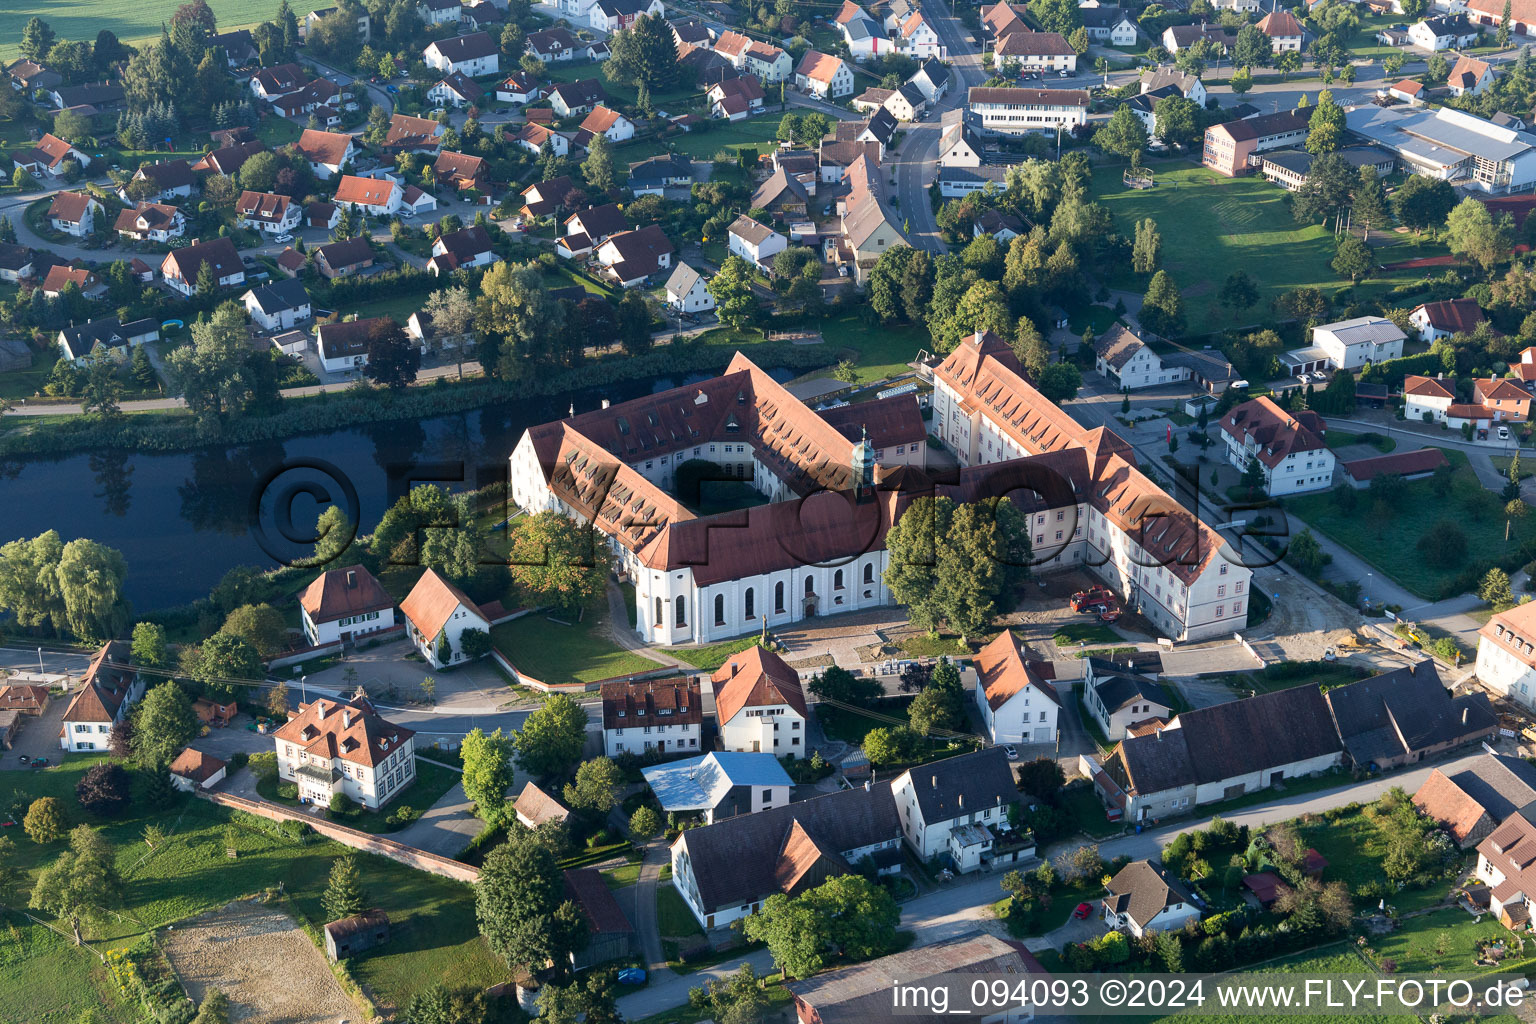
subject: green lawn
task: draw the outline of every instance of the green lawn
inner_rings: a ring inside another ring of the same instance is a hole
[[[1062,806],[1071,816],[1076,827],[1096,839],[1104,839],[1124,833],[1124,825],[1107,820],[1105,808],[1091,787],[1080,787],[1063,792]]]
[[[335,311],[345,316],[356,313],[359,318],[388,316],[403,326],[412,314],[419,311],[427,300],[425,295],[416,294],[387,297],[360,304],[341,304]]]
[[[855,313],[829,317],[807,323],[807,329],[819,329],[823,336],[826,363],[829,368],[845,356],[854,360],[858,383],[869,383],[907,372],[907,364],[915,358],[919,350],[932,347],[931,338],[925,328],[908,325],[865,325]],[[699,341],[705,344],[731,347],[753,357],[753,346],[762,342],[764,336],[755,329],[739,332],[723,327],[700,333]]]
[[[603,73],[602,64],[578,61],[546,65],[543,75],[555,82],[572,82],[596,78],[610,97],[621,106],[636,107],[638,99],[636,87],[632,84],[622,84],[611,81]],[[704,93],[700,90],[687,86],[652,93],[653,109],[675,116],[690,109],[702,107]]]
[[[1490,460],[1496,470],[1507,478],[1512,458],[1507,456],[1491,456]],[[1536,464],[1528,460],[1522,460],[1520,475],[1522,480],[1536,474]]]
[[[1059,646],[1064,646],[1084,643],[1099,644],[1116,644],[1122,642],[1122,638],[1109,626],[1098,622],[1069,623],[1058,628],[1053,637],[1054,642]]]
[[[1381,863],[1388,851],[1387,838],[1374,820],[1359,810],[1330,822],[1321,820],[1311,825],[1301,824],[1301,833],[1307,844],[1320,852],[1330,863],[1323,875],[1324,881],[1343,881],[1353,893],[1364,883],[1381,880]],[[1449,891],[1449,881],[1438,881],[1428,887],[1402,890],[1390,897],[1390,902],[1401,914],[1439,904]]]
[[[1297,225],[1287,207],[1285,190],[1259,177],[1227,178],[1188,160],[1153,164],[1157,185],[1152,189],[1138,191],[1123,185],[1121,164],[1099,167],[1093,173],[1093,197],[1112,213],[1119,233],[1130,238],[1138,219],[1154,219],[1163,238],[1163,267],[1180,287],[1184,300],[1189,335],[1202,334],[1233,326],[1233,316],[1218,304],[1218,293],[1224,279],[1236,270],[1244,268],[1259,286],[1259,304],[1241,314],[1240,323],[1257,322],[1272,299],[1290,288],[1309,286],[1331,293],[1347,285],[1328,267],[1336,249],[1331,233],[1318,225]],[[1128,264],[1110,277],[1109,286],[1141,293],[1147,287],[1147,277],[1130,272]],[[1387,285],[1384,280],[1373,279],[1356,289],[1357,295]],[[1372,240],[1377,246],[1392,236],[1378,236]]]
[[[836,707],[823,703],[817,704],[816,713],[823,730],[828,738],[862,746],[865,736],[873,729],[906,723],[913,696],[881,698],[869,712]],[[891,717],[900,721],[892,723]]]
[[[33,352],[30,369],[18,370],[0,374],[0,399],[17,400],[31,397],[41,391],[56,360],[55,356]]]
[[[703,935],[703,930],[682,897],[672,885],[658,886],[657,895],[657,919],[658,929],[661,935],[669,938],[682,939]]]
[[[709,160],[722,150],[736,151],[744,147],[754,147],[761,153],[776,145],[776,133],[783,114],[775,110],[755,118],[733,123],[709,122],[707,128],[669,136],[666,142],[651,136],[614,146],[615,161],[624,165],[668,152],[669,143],[673,152],[698,160]]]
[[[614,677],[651,671],[661,667],[657,662],[619,647],[612,641],[603,625],[604,616],[589,612],[582,622],[571,625],[557,624],[538,612],[492,628],[492,641],[519,670],[545,683],[593,682]]]
[[[1410,481],[1385,517],[1376,514],[1368,491],[1361,493],[1356,511],[1342,512],[1327,492],[1286,498],[1286,510],[1372,564],[1403,587],[1432,600],[1443,596],[1442,589],[1466,567],[1464,562],[1444,569],[1430,565],[1417,548],[1420,538],[1441,518],[1454,522],[1465,533],[1470,560],[1498,558],[1536,536],[1536,523],[1529,517],[1514,522],[1509,542],[1504,540],[1505,522],[1497,495],[1484,489],[1460,452],[1447,451],[1455,469],[1450,493],[1444,499],[1435,494],[1430,480]]]
[[[1339,449],[1347,446],[1359,444],[1367,444],[1384,454],[1394,451],[1397,444],[1396,439],[1373,433],[1369,435],[1357,434],[1333,430],[1329,430],[1327,434],[1327,446],[1331,449]]]
[[[79,41],[93,42],[101,29],[111,29],[123,43],[135,43],[157,37],[162,23],[169,23],[181,0],[44,0],[17,0],[0,5],[0,55],[7,62],[19,55],[19,44],[24,25],[33,16],[43,17],[56,33],[59,41]],[[221,32],[275,18],[278,0],[209,0],[209,5],[216,17]]]
[[[1371,937],[1370,945],[1380,959],[1392,959],[1398,966],[1398,972],[1405,974],[1476,974],[1497,970],[1502,972],[1511,969],[1503,964],[1496,968],[1480,967],[1475,964],[1474,945],[1478,939],[1511,939],[1512,935],[1492,915],[1484,915],[1479,923],[1458,907],[1423,915],[1406,921],[1401,929],[1384,936]],[[1529,965],[1530,961],[1516,953],[1505,963],[1511,966],[1518,963]]]
[[[70,756],[59,766],[32,773],[12,773],[7,783],[28,799],[51,795],[64,803],[71,822],[97,825],[116,851],[117,868],[125,880],[126,904],[120,917],[86,928],[87,940],[100,948],[123,948],[146,932],[281,885],[311,923],[325,920],[320,900],[333,859],[352,851],[314,836],[300,842],[250,818],[234,822],[237,861],[225,859],[226,833],[235,815],[207,802],[185,797],[164,810],[133,805],[118,819],[100,819],[84,813],[73,798],[74,783],[99,758]],[[397,1004],[431,981],[485,988],[507,976],[485,948],[475,925],[473,895],[468,886],[415,871],[382,857],[357,855],[369,902],[390,913],[393,940],[379,953],[352,961],[351,968],[380,1004]],[[111,1007],[117,1020],[137,1019],[130,1013],[116,1013],[118,995],[93,958],[11,919],[18,929],[0,932],[0,1020],[74,1022],[83,1004]],[[34,874],[64,848],[63,840],[40,846],[17,831],[15,864],[24,874],[23,888],[29,888]],[[171,834],[152,851],[142,841],[144,827],[153,821]]]
[[[675,658],[704,671],[712,672],[720,667],[733,655],[748,649],[757,643],[759,637],[756,634],[743,638],[705,646],[669,648],[664,651]]]

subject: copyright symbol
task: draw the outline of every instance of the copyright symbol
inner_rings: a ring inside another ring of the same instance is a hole
[[[329,552],[339,553],[348,547],[357,534],[361,506],[355,486],[339,468],[325,460],[295,456],[275,465],[257,484],[252,493],[248,511],[251,534],[262,550],[280,565],[307,568],[322,564],[314,556],[313,547],[324,539]],[[333,538],[320,536],[313,525],[300,528],[295,525],[295,501],[303,496],[317,505],[316,518],[326,505],[338,504],[346,518],[346,536]]]
[[[1112,979],[1106,981],[1101,989],[1101,999],[1106,1006],[1119,1006],[1124,1002],[1127,996],[1127,988],[1124,982]]]

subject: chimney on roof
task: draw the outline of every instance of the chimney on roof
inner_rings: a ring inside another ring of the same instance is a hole
[[[732,661],[730,664],[730,678],[734,678],[739,669],[737,662]]]
[[[346,574],[346,585],[348,589],[355,589],[356,585],[356,581],[355,570],[351,570],[349,569]]]
[[[1465,726],[1468,722],[1469,708],[1464,706],[1462,713],[1462,725]]]
[[[345,709],[342,714],[342,720],[343,728],[350,728],[353,718],[353,712],[349,709]]]
[[[931,776],[931,788],[937,788],[937,778],[936,774]]]
[[[964,809],[964,800],[963,793],[957,795],[957,801],[959,808]]]
[[[603,398],[601,401],[601,408],[605,410],[609,408],[611,404],[609,398]]]
[[[315,702],[317,709],[317,720],[323,720],[326,716],[330,706],[322,699]]]

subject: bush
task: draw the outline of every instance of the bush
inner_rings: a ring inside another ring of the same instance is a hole
[[[298,796],[298,789],[295,783],[283,783],[278,786],[277,793],[280,798],[288,800],[296,800]]]
[[[340,793],[334,793],[330,799],[329,804],[329,809],[332,814],[339,814],[343,812],[347,809],[348,802],[346,797]]]
[[[276,777],[278,773],[278,763],[275,751],[263,751],[250,755],[245,762],[249,768],[258,778],[263,779]]]
[[[421,812],[407,804],[399,806],[391,814],[386,817],[386,824],[392,827],[402,826],[410,823],[420,818]]]

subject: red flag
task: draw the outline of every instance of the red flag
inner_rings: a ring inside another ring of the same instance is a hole
[[[1171,427],[1171,423],[1167,425],[1167,440],[1171,445],[1172,436]]]

